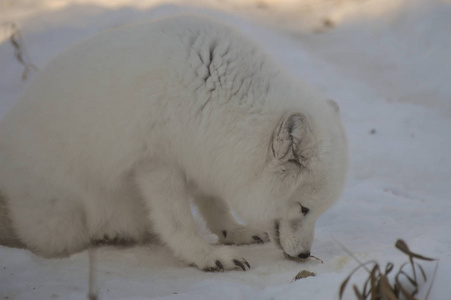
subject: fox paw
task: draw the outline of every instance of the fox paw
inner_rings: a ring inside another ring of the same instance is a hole
[[[268,242],[269,240],[268,234],[260,230],[251,229],[245,226],[240,226],[232,229],[225,229],[222,231],[217,233],[220,243],[228,245],[230,244],[239,245],[262,243]]]
[[[245,271],[250,269],[250,264],[243,258],[239,255],[235,249],[228,247],[223,246],[215,248],[210,254],[203,258],[198,261],[195,265],[200,269],[204,271],[211,272],[222,272],[228,270],[240,270]]]

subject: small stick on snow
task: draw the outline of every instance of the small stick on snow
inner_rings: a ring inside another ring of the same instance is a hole
[[[88,251],[89,259],[89,283],[88,300],[96,300],[98,299],[98,295],[96,287],[95,269],[96,259],[95,251],[96,250],[91,247]]]

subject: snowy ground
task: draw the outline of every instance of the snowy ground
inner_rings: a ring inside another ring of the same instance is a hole
[[[163,247],[156,245],[122,248],[104,247],[96,250],[97,286],[101,299],[337,299],[340,284],[357,263],[333,240],[338,240],[362,261],[376,259],[383,263],[391,261],[398,265],[407,259],[393,246],[397,238],[403,238],[414,252],[441,259],[429,300],[449,299],[451,271],[451,95],[451,4],[449,0],[413,0],[321,1],[317,0],[283,1],[225,1],[222,12],[217,1],[202,1],[204,8],[175,4],[155,5],[164,1],[109,1],[96,0],[74,1],[78,5],[64,5],[65,1],[50,0],[34,1],[5,1],[0,6],[0,23],[13,20],[20,26],[29,56],[38,67],[42,67],[48,60],[79,40],[107,28],[181,12],[192,11],[212,16],[235,25],[254,38],[285,67],[299,77],[339,102],[348,133],[351,152],[351,165],[347,187],[338,203],[318,220],[312,253],[323,260],[323,264],[313,259],[303,263],[285,260],[280,251],[271,245],[238,247],[239,252],[253,265],[249,272],[204,273],[177,260]],[[64,259],[47,260],[36,256],[27,251],[0,247],[0,299],[85,299],[88,289],[88,255],[86,251]],[[14,58],[11,45],[3,38],[0,43],[0,116],[4,114],[27,85],[20,78],[22,69]],[[294,276],[304,268],[318,275],[290,283]],[[428,275],[432,275],[436,263],[422,263]],[[306,22],[294,17],[301,12],[311,17]],[[430,282],[423,287],[424,294]],[[354,299],[349,293],[345,299]]]

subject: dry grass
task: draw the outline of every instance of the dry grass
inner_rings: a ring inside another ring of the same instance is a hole
[[[419,299],[415,297],[417,294],[421,283],[420,278],[425,282],[427,281],[427,276],[422,266],[414,261],[414,259],[428,261],[435,261],[436,259],[430,258],[411,252],[408,246],[403,240],[399,239],[394,246],[409,257],[409,261],[401,265],[396,273],[392,273],[395,264],[388,262],[384,268],[375,261],[370,261],[362,263],[350,253],[347,249],[342,246],[359,264],[341,284],[339,292],[339,299],[342,299],[345,290],[352,276],[359,270],[363,268],[369,275],[360,289],[355,283],[352,288],[357,299],[362,300],[370,299],[373,300],[396,300],[400,299],[415,300]],[[436,274],[438,264],[437,264],[428,290],[425,298],[427,300]],[[411,274],[404,269],[410,265]],[[394,277],[394,281],[388,280],[391,273]],[[417,273],[418,269],[421,274],[421,278]]]
[[[30,71],[35,69],[37,72],[37,67],[32,63],[26,51],[24,46],[21,32],[15,23],[11,22],[6,22],[1,25],[7,30],[7,34],[10,43],[14,48],[14,55],[18,62],[23,65],[24,69],[22,73],[22,80],[26,80]]]

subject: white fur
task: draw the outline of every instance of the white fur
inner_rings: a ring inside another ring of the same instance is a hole
[[[40,74],[19,102],[0,123],[0,193],[4,195],[15,234],[26,247],[41,255],[50,257],[66,255],[86,248],[91,241],[107,236],[142,242],[151,233],[156,233],[176,256],[205,270],[232,269],[246,263],[232,247],[208,244],[198,235],[188,200],[193,198],[211,231],[218,235],[222,243],[244,244],[265,239],[265,232],[291,256],[308,252],[312,244],[315,221],[337,198],[344,184],[347,164],[347,144],[336,103],[328,101],[280,69],[253,43],[232,28],[207,19],[193,16],[182,16],[108,31],[77,45],[52,61]],[[231,214],[229,204],[249,227],[238,224]],[[303,217],[300,203],[311,211]]]

